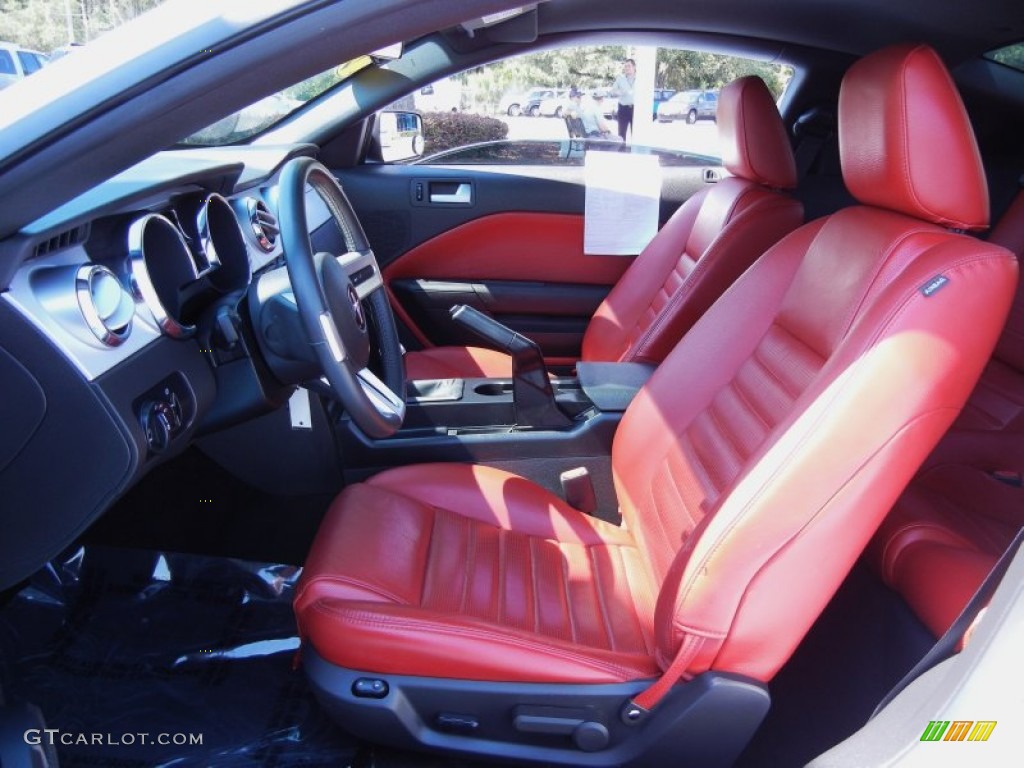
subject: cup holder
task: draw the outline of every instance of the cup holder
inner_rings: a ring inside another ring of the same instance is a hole
[[[511,394],[513,389],[513,383],[510,381],[489,381],[478,384],[474,387],[474,392],[479,395],[492,397],[499,396],[506,396]]]

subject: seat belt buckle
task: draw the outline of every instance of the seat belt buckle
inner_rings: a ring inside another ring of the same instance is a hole
[[[576,509],[589,515],[593,515],[597,510],[597,500],[589,470],[585,467],[580,467],[560,473],[560,481],[564,499],[568,504]]]

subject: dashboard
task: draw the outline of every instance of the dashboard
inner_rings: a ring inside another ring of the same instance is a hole
[[[216,152],[197,158],[190,152],[163,152],[80,197],[31,226],[32,254],[15,274],[4,297],[57,346],[88,380],[94,380],[126,361],[162,335],[181,339],[195,335],[198,316],[214,298],[247,288],[251,275],[279,261],[283,255],[277,237],[277,222],[269,207],[276,202],[274,185],[277,168],[302,150],[291,150],[270,158],[259,152],[260,167],[218,159]]]
[[[0,297],[0,375],[6,395],[0,399],[0,506],[6,534],[0,538],[0,590],[17,583],[70,543],[125,490],[156,465],[181,452],[198,433],[241,421],[282,404],[295,389],[268,370],[253,330],[264,285],[280,287],[287,276],[277,217],[277,176],[288,159],[314,155],[314,146],[299,145],[275,148],[236,147],[162,152],[64,205],[20,233],[21,260]],[[356,288],[361,298],[381,284],[372,254],[345,254],[344,239],[318,194],[310,189],[306,196],[307,227],[315,250],[341,254],[340,260],[368,260]],[[303,338],[281,342],[309,346]]]

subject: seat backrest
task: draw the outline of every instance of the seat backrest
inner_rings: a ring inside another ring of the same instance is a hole
[[[685,639],[696,652],[688,671],[721,670],[768,681],[787,659],[844,578],[886,512],[962,406],[995,343],[1015,289],[1016,261],[1007,250],[951,230],[984,228],[987,216],[987,191],[975,141],[952,80],[931,48],[907,45],[886,49],[855,63],[843,81],[838,114],[845,182],[861,204],[800,227],[761,257],[692,328],[634,400],[617,432],[611,460],[623,517],[645,552],[660,589],[655,610],[657,656],[667,666]]]
[[[682,336],[740,274],[771,245],[803,222],[802,205],[784,192],[796,185],[795,161],[785,128],[769,91],[760,77],[740,78],[724,88],[719,96],[718,123],[724,166],[733,175],[691,197],[676,212],[631,265],[596,312],[583,338],[582,359],[589,361],[623,361],[660,362]]]
[[[1020,281],[1007,322],[997,343],[994,357],[1020,372],[1024,372],[1024,281]],[[1024,256],[1024,191],[1020,191],[1016,197],[990,234],[989,241],[1005,247],[1019,257]]]

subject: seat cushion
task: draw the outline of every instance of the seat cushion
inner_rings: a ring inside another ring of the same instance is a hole
[[[390,470],[343,492],[328,511],[305,567],[295,603],[301,634],[326,660],[350,669],[380,673],[515,682],[613,682],[654,677],[660,672],[653,658],[653,619],[655,592],[648,566],[629,532],[581,513],[538,486],[518,476],[482,466],[437,463]]]

